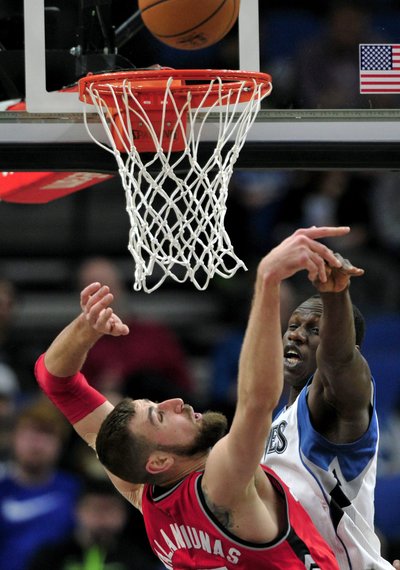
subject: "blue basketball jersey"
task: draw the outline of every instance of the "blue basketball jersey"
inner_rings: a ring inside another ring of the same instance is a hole
[[[376,570],[393,569],[392,565],[380,556],[380,542],[374,531],[374,494],[379,436],[378,422],[373,397],[373,411],[369,428],[361,438],[349,444],[334,444],[323,437],[312,427],[307,401],[309,385],[303,389],[294,403],[280,412],[273,422],[262,462],[274,470],[289,487],[308,512],[318,529],[333,549],[342,570]]]

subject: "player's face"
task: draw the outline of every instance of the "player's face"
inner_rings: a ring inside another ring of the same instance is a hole
[[[194,411],[192,407],[179,398],[175,398],[156,403],[146,399],[135,401],[136,414],[133,420],[133,427],[138,430],[158,447],[182,455],[191,455],[206,451],[211,447],[227,432],[227,421],[224,415],[216,412],[206,412],[202,414]]]
[[[322,303],[320,299],[309,299],[296,308],[290,317],[287,329],[283,337],[284,361],[284,372],[285,382],[294,387],[302,388],[310,377],[316,370],[316,352],[320,341],[319,332],[319,325],[322,314]]]

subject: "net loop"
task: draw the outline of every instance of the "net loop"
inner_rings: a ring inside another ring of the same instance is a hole
[[[229,184],[235,163],[261,107],[261,101],[272,91],[271,78],[266,74],[235,71],[191,70],[162,69],[158,70],[145,70],[86,76],[79,81],[80,99],[95,106],[107,136],[109,147],[103,143],[92,133],[84,111],[85,126],[92,140],[115,156],[126,199],[126,208],[130,222],[128,249],[135,262],[134,289],[150,293],[156,289],[169,277],[180,283],[190,280],[198,290],[205,290],[215,274],[228,279],[240,268],[246,269],[245,264],[236,255],[225,227],[226,204]]]

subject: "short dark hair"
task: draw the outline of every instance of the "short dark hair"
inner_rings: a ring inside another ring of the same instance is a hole
[[[363,315],[357,306],[352,302],[354,324],[355,330],[355,336],[356,344],[361,348],[365,336],[366,326],[365,320]],[[312,299],[321,299],[321,294],[316,294],[309,298]]]
[[[149,455],[157,447],[144,436],[132,433],[130,423],[136,412],[134,401],[130,398],[124,398],[103,421],[96,439],[96,451],[99,459],[105,468],[118,477],[132,483],[157,483],[158,477],[151,474],[146,470],[146,465]]]

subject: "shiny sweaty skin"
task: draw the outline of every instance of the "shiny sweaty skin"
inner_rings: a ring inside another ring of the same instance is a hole
[[[327,281],[323,284],[318,281],[313,283],[322,298],[311,297],[297,307],[289,320],[288,326],[283,338],[284,360],[284,379],[290,386],[289,405],[293,403],[301,390],[313,375],[308,396],[308,405],[314,428],[332,443],[348,443],[362,436],[368,428],[372,411],[371,405],[372,389],[370,369],[356,344],[353,309],[349,291],[350,278],[363,275],[363,270],[355,267],[347,260],[336,254],[342,261],[342,268],[330,268]]]
[[[319,324],[322,313],[322,303],[320,299],[311,298],[300,305],[292,314],[283,337],[284,361],[284,377],[285,381],[291,388],[289,405],[293,402],[304,386],[316,369],[316,352],[320,342],[319,333]]]

